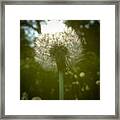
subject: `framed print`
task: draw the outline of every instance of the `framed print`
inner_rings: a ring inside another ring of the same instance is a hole
[[[4,119],[64,119],[104,119],[119,119],[119,53],[119,3],[117,0],[105,1],[83,1],[78,1],[8,1],[2,1],[1,24],[1,90],[1,118]]]

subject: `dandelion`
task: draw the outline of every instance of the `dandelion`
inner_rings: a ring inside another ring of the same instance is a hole
[[[35,41],[35,47],[34,45],[35,53],[35,60],[40,63],[43,68],[47,70],[51,70],[58,71],[59,75],[59,99],[64,99],[64,81],[64,76],[65,70],[70,68],[70,66],[72,66],[78,61],[76,61],[79,57],[82,51],[82,47],[81,42],[79,37],[74,30],[70,27],[64,30],[64,32],[60,32],[53,34],[48,33],[46,34],[40,34],[36,40]]]

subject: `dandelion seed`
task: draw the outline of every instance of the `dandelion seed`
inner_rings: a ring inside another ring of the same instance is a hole
[[[43,100],[41,98],[37,96],[38,97],[33,97],[32,100]]]
[[[72,82],[73,85],[77,84],[75,83],[77,82]]]
[[[34,43],[33,43],[29,45],[31,46],[29,47],[33,48],[34,47]]]
[[[86,91],[88,91],[90,89],[88,85],[85,86]]]
[[[83,37],[82,40],[83,44],[86,45],[87,43],[85,37]]]
[[[68,72],[65,72],[65,75],[68,75]]]
[[[78,75],[82,78],[83,77],[85,77],[85,73],[83,72],[82,72]]]
[[[50,94],[52,94],[56,91],[55,90],[53,87],[50,92]]]
[[[76,81],[76,85],[79,85],[79,83],[80,82]]]
[[[65,92],[68,92],[70,90],[67,88],[65,88]]]
[[[26,60],[29,60],[31,58],[27,57],[26,56]]]
[[[80,28],[83,28],[83,25],[80,25]]]
[[[94,22],[96,21],[92,20],[91,19],[90,24],[94,24]]]
[[[97,72],[97,75],[100,75],[100,72]]]
[[[79,77],[75,74],[74,77],[76,79]]]
[[[74,74],[70,71],[68,71],[68,74],[72,75]]]
[[[100,81],[98,79],[96,82],[97,85],[100,85]]]
[[[79,100],[76,96],[75,100]]]
[[[72,82],[73,85],[79,85],[79,82],[77,81]]]
[[[85,28],[89,29],[91,27],[89,26],[91,25],[87,24],[86,23]]]
[[[28,63],[27,65],[26,63],[25,68],[28,69],[29,67]]]
[[[82,86],[81,91],[84,92],[84,87],[83,88]]]
[[[85,35],[83,31],[81,34],[83,37]]]
[[[39,80],[36,80],[35,83],[37,86],[39,84]]]
[[[24,100],[28,100],[28,96],[27,92],[23,92],[22,94],[22,98],[20,99]]]

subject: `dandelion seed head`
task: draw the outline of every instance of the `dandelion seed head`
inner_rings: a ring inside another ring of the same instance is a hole
[[[61,45],[62,46],[67,49],[68,53],[67,55],[66,53],[66,57],[67,61],[68,59],[71,64],[75,62],[76,62],[76,60],[79,56],[82,51],[82,47],[80,38],[79,37],[74,30],[70,27],[66,27],[64,31],[65,32],[57,32],[53,34],[54,33],[44,33],[39,35],[36,39],[34,44],[35,56],[35,60],[43,66],[43,68],[47,69],[48,70],[55,70],[55,71],[57,70],[57,66],[55,61],[52,59],[50,51],[52,47],[57,46],[59,49]],[[58,50],[54,51],[55,52]],[[64,54],[64,51],[63,52]]]

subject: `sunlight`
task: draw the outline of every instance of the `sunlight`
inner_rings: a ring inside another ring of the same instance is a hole
[[[65,23],[64,25],[63,20],[52,20],[50,21],[46,21],[46,25],[45,23],[41,23],[41,29],[42,33],[50,33],[63,32],[65,27]]]

